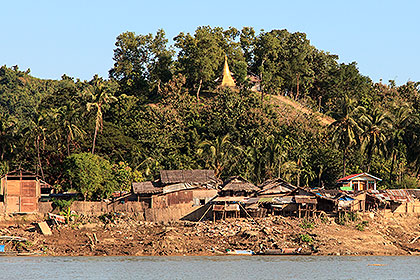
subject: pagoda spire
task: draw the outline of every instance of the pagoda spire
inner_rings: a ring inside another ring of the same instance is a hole
[[[227,57],[225,53],[225,58],[223,72],[223,77],[221,85],[221,87],[234,87],[236,86],[235,82],[232,77],[227,61]]]

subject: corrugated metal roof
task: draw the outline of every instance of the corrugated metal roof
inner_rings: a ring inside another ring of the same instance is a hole
[[[369,194],[375,197],[380,200],[384,201],[405,202],[413,202],[414,200],[414,196],[408,191],[404,189],[396,189],[388,190],[390,189],[386,190],[373,190],[369,191]]]
[[[216,197],[210,202],[243,202],[243,203],[247,201],[248,199],[248,197]]]
[[[134,182],[132,185],[133,189],[133,193],[138,194],[155,194],[160,193],[162,192],[162,188],[154,186],[154,185],[151,181],[147,181],[145,182]]]
[[[173,192],[181,190],[185,190],[197,188],[198,187],[197,185],[193,185],[188,183],[179,183],[175,184],[169,185],[163,187],[163,194]]]

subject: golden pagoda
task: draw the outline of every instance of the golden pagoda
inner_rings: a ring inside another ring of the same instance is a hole
[[[228,65],[227,61],[227,57],[225,54],[225,58],[223,72],[223,77],[222,82],[220,86],[221,87],[235,87],[236,85],[234,79],[233,79],[230,71]]]

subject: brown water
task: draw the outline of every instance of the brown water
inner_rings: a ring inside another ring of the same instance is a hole
[[[272,256],[221,256],[219,257],[0,257],[0,279],[157,279],[161,280],[168,279],[250,279],[254,280],[259,279],[420,279],[420,257],[355,257],[333,256],[329,257],[311,256],[276,257]]]

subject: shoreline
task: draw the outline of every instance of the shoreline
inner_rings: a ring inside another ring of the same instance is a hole
[[[278,216],[256,219],[257,224],[252,220],[244,218],[213,222],[208,221],[198,223],[181,221],[164,223],[147,222],[139,220],[135,217],[123,216],[106,221],[97,217],[84,217],[74,221],[67,225],[60,225],[52,228],[52,235],[44,237],[35,226],[36,222],[43,221],[40,217],[30,221],[7,221],[8,227],[0,227],[0,235],[17,236],[28,239],[19,245],[22,252],[40,252],[41,254],[33,257],[54,256],[142,256],[146,257],[163,256],[192,256],[197,257],[220,256],[242,256],[226,254],[227,250],[251,250],[257,253],[266,249],[299,248],[307,252],[312,252],[312,256],[413,256],[420,255],[420,218],[413,216],[373,217],[375,218],[361,217],[355,221],[348,222],[343,225],[337,224],[333,218],[309,220]],[[297,254],[280,256],[304,256]]]

